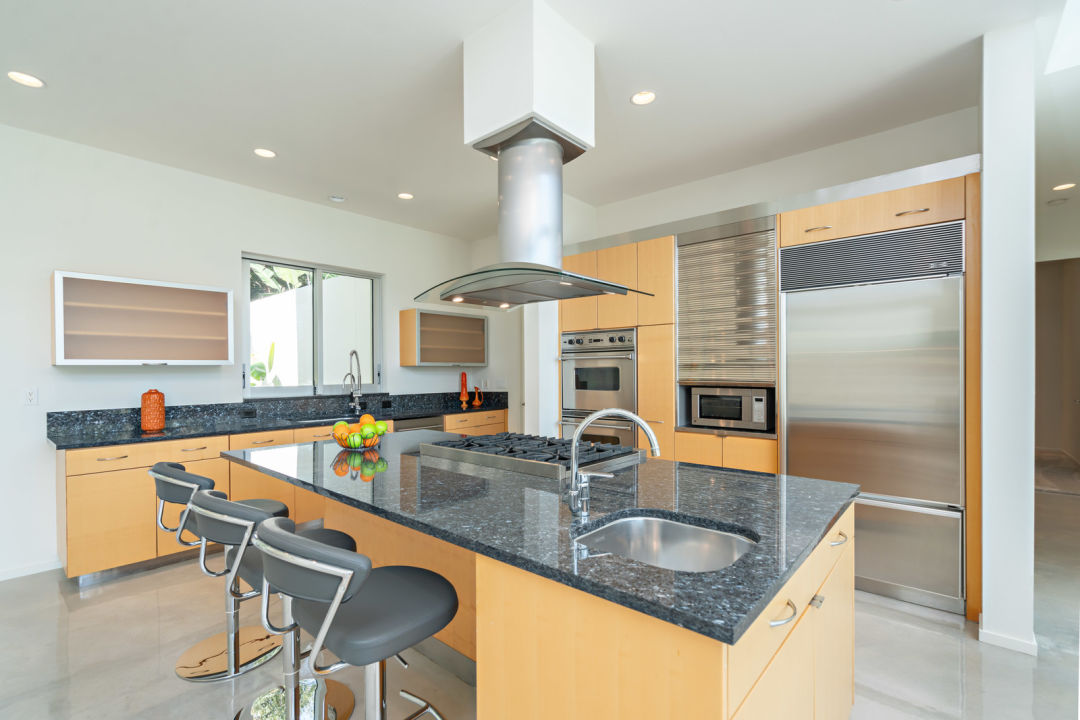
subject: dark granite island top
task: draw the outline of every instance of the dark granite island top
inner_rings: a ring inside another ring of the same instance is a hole
[[[420,444],[458,436],[433,430],[386,434],[378,449],[387,467],[368,482],[339,465],[340,477],[333,468],[340,449],[334,442],[310,443],[221,453],[229,460],[466,549],[729,644],[734,644],[854,500],[858,486],[791,476],[753,473],[655,459],[615,473],[615,479],[593,484],[590,523],[580,527],[561,497],[558,481],[426,457],[416,458]],[[650,509],[667,517],[743,535],[758,542],[731,566],[717,572],[689,573],[662,569],[613,555],[576,560],[572,538],[636,508]],[[402,480],[409,485],[407,502],[403,503]],[[402,478],[402,468],[416,477]]]

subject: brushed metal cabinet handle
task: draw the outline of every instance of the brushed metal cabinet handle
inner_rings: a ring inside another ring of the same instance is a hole
[[[831,229],[834,227],[830,225],[821,225],[823,226],[818,226],[810,228],[805,229],[803,232],[808,233],[816,231]]]
[[[192,448],[183,448],[182,447],[181,452],[193,452],[197,451],[206,450],[208,446],[200,446],[202,447]]]
[[[101,462],[110,461],[114,461],[128,458],[128,455],[123,455],[121,456],[110,457],[102,458],[97,458],[97,461],[103,461]]]
[[[777,627],[785,625],[794,620],[798,613],[798,609],[792,600],[788,599],[786,604],[791,609],[791,613],[788,617],[778,620],[774,620],[769,623],[770,627]]]
[[[842,531],[838,531],[838,536],[843,539],[836,541],[830,541],[830,546],[835,547],[840,546],[846,543],[849,539],[848,535]]]
[[[271,439],[267,439],[265,440],[256,440],[252,441],[253,446],[254,445],[259,445],[264,444],[271,443],[275,440]]]
[[[907,215],[923,213],[923,212],[927,212],[931,209],[927,206],[926,208],[916,209],[907,210],[895,213],[895,217],[899,217]]]
[[[314,438],[318,438],[331,437],[333,433],[324,433],[326,434],[313,435],[312,437]]]

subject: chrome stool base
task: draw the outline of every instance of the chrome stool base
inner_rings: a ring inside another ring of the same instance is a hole
[[[386,659],[379,662],[364,666],[365,701],[365,720],[387,720],[386,683]],[[399,690],[401,697],[419,706],[419,710],[407,716],[404,720],[416,720],[426,714],[435,720],[445,720],[440,712],[426,700],[405,690]],[[393,656],[401,663],[402,667],[407,669],[408,665],[400,655]]]
[[[348,720],[354,710],[355,699],[348,687],[337,681],[318,679],[300,680],[300,707],[299,720]],[[287,720],[288,714],[286,689],[280,685],[262,693],[247,707],[243,709],[235,716],[235,720]]]
[[[177,661],[175,667],[176,674],[182,679],[194,682],[212,682],[233,678],[257,668],[277,655],[281,649],[281,638],[270,633],[260,626],[246,626],[239,629],[237,636],[238,660],[235,672],[229,671],[229,633],[223,632],[202,641],[185,651]]]

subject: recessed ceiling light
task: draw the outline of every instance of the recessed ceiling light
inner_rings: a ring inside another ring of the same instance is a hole
[[[509,303],[504,302],[499,305],[499,308],[504,309],[506,309],[510,307]]]
[[[1047,206],[1056,206],[1061,205],[1067,202],[1069,198],[1058,198],[1047,201]]]
[[[648,90],[644,90],[633,94],[631,97],[631,102],[636,105],[647,105],[653,102],[656,98],[655,92]]]
[[[456,296],[452,298],[451,297],[452,302],[459,303],[463,302],[464,298],[461,296]]]
[[[1076,187],[1076,183],[1065,183],[1053,187],[1052,190],[1055,191],[1061,191],[1071,189]]]
[[[331,201],[337,203],[343,203],[346,198],[340,195],[331,195],[327,197]]]
[[[414,194],[406,192],[402,192],[397,195],[398,199],[406,200],[410,200],[414,198]],[[454,300],[457,301],[459,300]]]
[[[269,149],[263,148],[257,148],[252,152],[259,157],[267,159],[271,159],[276,157],[276,152]]]
[[[21,85],[32,88],[42,88],[46,84],[41,79],[29,74],[16,71],[9,71],[7,74],[8,78]]]

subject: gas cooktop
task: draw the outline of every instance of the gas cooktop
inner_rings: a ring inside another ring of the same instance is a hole
[[[475,436],[420,445],[420,456],[429,456],[557,479],[568,477],[571,461],[571,440],[506,432],[493,435]],[[641,463],[645,452],[631,447],[589,442],[578,444],[579,467],[597,471],[608,471]]]

